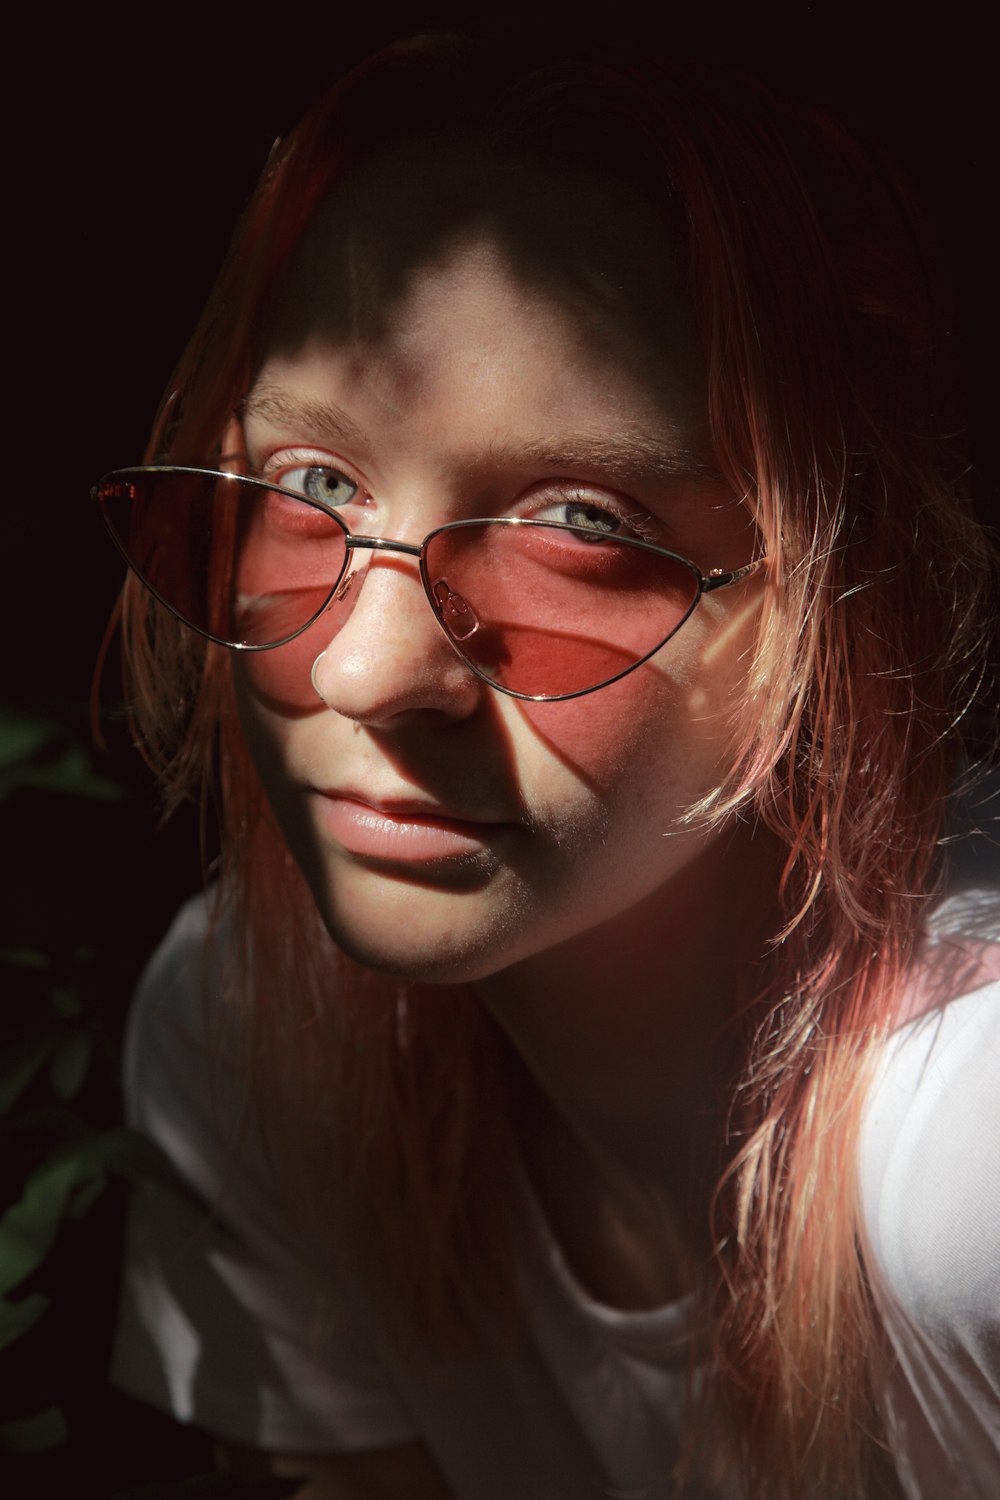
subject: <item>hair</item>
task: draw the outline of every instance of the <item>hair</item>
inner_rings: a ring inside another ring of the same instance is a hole
[[[855,1164],[858,1123],[875,1049],[894,1023],[940,865],[939,838],[950,788],[972,741],[973,707],[983,701],[991,568],[988,542],[960,493],[961,464],[940,404],[941,347],[918,221],[891,168],[824,115],[778,100],[756,83],[685,64],[516,59],[501,48],[443,39],[400,44],[362,66],[330,92],[273,153],[159,415],[148,456],[176,463],[217,461],[226,426],[254,377],[272,299],[312,213],[346,171],[407,137],[407,122],[543,162],[600,162],[663,196],[683,236],[689,289],[706,360],[711,432],[719,465],[758,523],[770,574],[753,667],[734,723],[731,773],[690,818],[756,818],[782,842],[782,921],[748,1015],[750,1040],[729,1123],[728,1160],[714,1203],[717,1256],[711,1324],[717,1388],[739,1440],[741,1481],[753,1496],[854,1493],[879,1444],[874,1385],[880,1353],[860,1234]],[[402,985],[363,972],[337,953],[268,810],[236,720],[226,655],[170,618],[130,579],[122,611],[138,740],[165,784],[169,807],[185,796],[218,797],[234,990],[252,1015],[254,1086],[300,1203],[329,1198],[329,1141],[340,1142],[338,1188],[350,1202],[385,1306],[406,1309],[415,1342],[446,1343],[474,1312],[510,1297],[514,1149],[504,1127],[505,1047],[471,993]]]

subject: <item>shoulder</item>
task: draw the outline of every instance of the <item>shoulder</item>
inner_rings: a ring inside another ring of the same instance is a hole
[[[348,1257],[336,1256],[337,1279],[319,1292],[312,1269],[304,1260],[287,1203],[250,1105],[247,1071],[238,1060],[246,1012],[226,970],[230,933],[224,903],[212,892],[184,906],[146,968],[137,992],[127,1045],[126,1080],[131,1123],[160,1145],[175,1173],[142,1183],[132,1198],[112,1374],[114,1383],[137,1397],[230,1441],[269,1451],[323,1453],[411,1443],[414,1425],[401,1407]]]
[[[861,1182],[866,1230],[871,1250],[896,1299],[927,1331],[988,1310],[996,1317],[1000,1300],[997,1248],[1000,1238],[1000,1125],[997,1102],[1000,1077],[1000,979],[995,979],[910,1023],[888,1043],[869,1096],[861,1137]]]
[[[225,920],[225,907],[217,887],[213,887],[190,898],[177,913],[140,977],[130,1018],[126,1062],[131,1064],[131,1050],[171,1034],[187,1036],[191,1040],[203,1033],[206,1019],[205,1004],[218,989],[222,975]]]
[[[124,1079],[129,1123],[155,1138],[179,1168],[191,1177],[194,1142],[200,1146],[222,1131],[222,1122],[235,1109],[236,1077],[214,1040],[224,1014],[224,952],[225,912],[217,890],[211,890],[190,899],[178,913],[140,979],[130,1015],[125,1044]]]
[[[224,892],[215,887],[190,899],[178,913],[140,978],[129,1019],[124,1055],[124,1081],[128,1123],[157,1143],[175,1171],[177,1183],[211,1209],[212,1221],[271,1254],[291,1255],[284,1203],[265,1131],[252,1095],[251,1044],[253,1032],[248,973],[241,973],[239,949],[231,942],[234,920]]]
[[[930,1334],[990,1310],[995,1323],[1000,1304],[997,1246],[1000,1241],[1000,1115],[997,1103],[1000,1074],[1000,839],[995,828],[999,801],[995,784],[984,782],[973,796],[955,804],[949,836],[949,872],[946,888],[932,911],[903,1024],[887,1042],[874,1074],[862,1127],[860,1165],[863,1217],[872,1256],[898,1303]]]
[[[869,1091],[858,1145],[862,1230],[872,1290],[893,1359],[883,1394],[890,1436],[907,1494],[919,1500],[945,1493],[965,1498],[990,1493],[1000,1476],[1000,1079],[1000,889],[993,879],[994,856],[980,854],[975,879],[954,883],[934,914],[910,1019],[885,1043]]]

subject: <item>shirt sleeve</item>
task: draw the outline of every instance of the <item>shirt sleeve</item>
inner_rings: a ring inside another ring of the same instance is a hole
[[[861,1140],[861,1189],[871,1280],[895,1363],[885,1391],[885,1417],[900,1476],[909,1500],[991,1500],[1000,1493],[1000,1108],[1000,983],[993,982],[908,1026],[892,1040],[870,1098]]]
[[[243,1103],[239,1080],[210,1052],[205,1033],[215,983],[210,951],[206,962],[207,900],[202,897],[184,907],[140,982],[126,1044],[126,1086],[130,1123],[162,1147],[178,1173],[177,1186],[149,1182],[136,1191],[130,1210],[120,1311],[111,1371],[115,1385],[173,1415],[229,1440],[276,1452],[352,1451],[392,1445],[414,1438],[414,1428],[379,1354],[378,1341],[366,1320],[360,1290],[346,1285],[327,1289],[320,1313],[315,1293],[297,1260],[252,1132],[238,1129]]]

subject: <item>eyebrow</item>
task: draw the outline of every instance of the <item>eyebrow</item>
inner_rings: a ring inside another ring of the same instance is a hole
[[[365,435],[358,423],[336,404],[291,396],[274,387],[260,387],[251,391],[238,406],[237,415],[243,421],[256,418],[305,426],[327,437],[367,445]]]
[[[714,479],[722,477],[715,463],[698,455],[673,435],[660,437],[638,432],[609,435],[577,434],[562,435],[557,439],[518,439],[491,438],[484,444],[481,452],[493,462],[514,466],[527,464],[556,473],[594,469],[621,483],[668,481],[693,476]],[[335,403],[294,396],[275,387],[263,387],[251,391],[237,411],[242,420],[257,418],[306,427],[324,437],[369,447],[363,428],[346,412]]]
[[[685,445],[671,436],[661,438],[638,432],[609,435],[573,434],[551,441],[528,440],[515,443],[494,442],[489,445],[489,454],[497,460],[528,461],[539,467],[555,470],[594,469],[620,481],[651,480],[670,480],[691,476],[722,478],[714,463],[698,456]]]

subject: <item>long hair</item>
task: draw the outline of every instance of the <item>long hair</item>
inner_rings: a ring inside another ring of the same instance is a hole
[[[334,89],[273,154],[158,417],[149,456],[172,462],[212,462],[261,356],[268,310],[309,217],[346,171],[406,136],[410,122],[537,160],[600,162],[661,195],[678,227],[708,373],[709,417],[718,465],[755,516],[771,571],[753,664],[734,724],[730,775],[689,817],[717,821],[736,812],[762,821],[782,842],[782,926],[768,952],[764,986],[748,1010],[748,1048],[729,1123],[728,1163],[715,1200],[714,1387],[739,1440],[742,1481],[754,1496],[855,1493],[878,1431],[872,1388],[880,1351],[860,1236],[855,1167],[859,1118],[874,1050],[893,1025],[939,868],[939,830],[987,665],[989,547],[958,493],[958,468],[938,401],[936,315],[911,206],[889,167],[823,116],[778,101],[756,84],[690,67],[583,60],[525,64],[493,48],[442,39],[405,43],[371,60]],[[445,1343],[475,1310],[510,1297],[514,1151],[504,1128],[504,1047],[473,996],[391,983],[360,971],[335,951],[267,808],[236,719],[225,652],[190,634],[129,581],[122,609],[136,731],[169,796],[219,797],[234,990],[250,1005],[253,1079],[299,1201],[322,1204],[329,1196],[329,1142],[341,1143],[336,1188],[351,1204],[386,1306],[406,1309],[414,1340]]]

